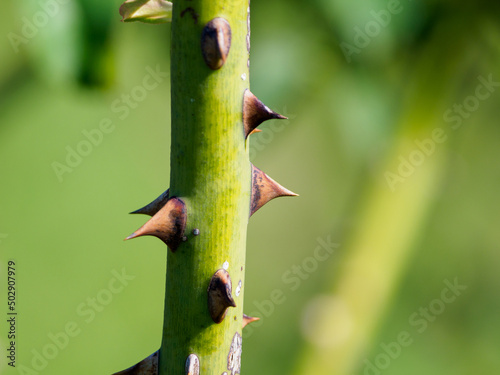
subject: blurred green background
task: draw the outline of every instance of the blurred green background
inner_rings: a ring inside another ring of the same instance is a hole
[[[287,122],[269,122],[250,141],[251,161],[285,186],[300,194],[300,198],[275,200],[251,219],[248,240],[245,311],[262,319],[245,329],[242,374],[333,374],[337,375],[420,374],[491,374],[500,373],[500,251],[500,170],[498,163],[500,156],[500,3],[489,2],[424,1],[272,0],[252,2],[251,88],[270,107],[290,118]],[[121,240],[145,221],[126,214],[158,196],[168,186],[170,130],[169,45],[170,25],[120,24],[117,1],[77,0],[3,2],[0,26],[0,263],[3,283],[8,259],[16,261],[17,295],[17,369],[7,367],[7,288],[2,286],[1,374],[109,374],[133,365],[160,346],[166,247],[152,237],[124,244]],[[156,88],[144,89],[142,80],[156,70]]]

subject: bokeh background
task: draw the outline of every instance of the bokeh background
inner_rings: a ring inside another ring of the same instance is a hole
[[[300,198],[275,200],[253,216],[249,227],[245,304],[247,313],[262,319],[245,329],[242,365],[243,374],[332,374],[336,375],[421,374],[494,374],[500,372],[500,196],[500,104],[500,3],[485,0],[474,2],[438,0],[409,1],[271,0],[252,2],[251,90],[273,109],[290,117],[289,121],[264,123],[264,132],[250,137],[251,160],[283,185],[300,194]],[[17,369],[7,367],[7,315],[2,316],[0,373],[5,374],[109,374],[132,365],[160,346],[166,247],[153,237],[127,243],[121,241],[145,220],[126,214],[158,196],[168,186],[170,130],[169,26],[119,23],[118,1],[78,0],[2,2],[0,33],[0,238],[2,284],[6,282],[6,262],[15,259],[17,276]],[[150,70],[157,72],[155,89],[141,88]],[[7,311],[6,286],[0,288],[2,311]],[[123,272],[129,279],[116,279]],[[102,125],[107,131],[96,135]]]

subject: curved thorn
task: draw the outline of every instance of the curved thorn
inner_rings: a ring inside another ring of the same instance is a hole
[[[249,134],[263,122],[267,120],[274,119],[287,119],[287,117],[281,115],[273,111],[263,104],[250,90],[246,89],[244,93],[243,104],[243,123],[245,139],[249,136]]]
[[[256,317],[252,317],[248,316],[245,314],[243,314],[243,319],[242,328],[244,328],[247,324],[260,320],[260,318]]]
[[[252,188],[251,199],[250,216],[254,214],[261,207],[272,199],[283,196],[297,196],[299,195],[285,188],[268,176],[262,171],[252,164]]]
[[[130,213],[131,214],[143,214],[151,216],[153,216],[165,205],[168,200],[169,196],[169,191],[168,189],[164,192],[157,198],[154,201],[143,207]]]
[[[220,269],[212,276],[207,290],[208,296],[208,306],[209,312],[213,321],[218,324],[222,322],[226,315],[227,309],[230,307],[236,307],[236,304],[232,296],[232,288],[230,275],[225,269]]]
[[[152,218],[136,231],[124,240],[127,240],[143,236],[154,236],[160,238],[174,253],[183,239],[187,218],[185,203],[180,199],[176,197],[172,197],[167,202]]]

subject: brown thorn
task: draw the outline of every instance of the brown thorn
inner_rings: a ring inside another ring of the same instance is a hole
[[[203,29],[201,40],[201,48],[204,60],[208,67],[213,70],[220,69],[225,63],[231,47],[231,28],[227,20],[223,18],[217,17],[208,22]]]
[[[252,215],[260,208],[272,199],[283,196],[297,196],[299,195],[285,188],[268,176],[262,171],[252,164],[252,190],[250,212],[250,216]]]
[[[287,119],[287,117],[281,115],[273,111],[263,104],[250,90],[246,89],[244,94],[243,103],[243,121],[245,140],[251,132],[264,121],[272,119]]]
[[[253,129],[249,134],[250,135],[257,133],[263,132],[262,131],[262,130],[255,128],[257,129]]]
[[[125,239],[127,240],[142,236],[154,236],[160,238],[174,253],[183,239],[187,218],[186,207],[183,201],[176,197],[171,197],[166,203],[153,217],[140,228]]]
[[[164,192],[157,198],[152,202],[145,206],[135,211],[129,213],[132,214],[143,214],[151,216],[153,216],[165,205],[168,200],[169,196],[169,191],[168,189]]]
[[[159,351],[157,351],[151,355],[135,365],[125,370],[118,372],[112,375],[158,375],[159,371],[158,370],[158,359]]]
[[[236,304],[232,296],[232,288],[230,275],[225,269],[220,269],[212,276],[207,290],[208,296],[208,306],[209,312],[213,321],[218,324],[222,322],[229,307],[236,307]]]
[[[256,317],[252,317],[248,316],[245,314],[243,314],[243,319],[242,328],[244,328],[247,324],[260,320],[260,318]]]

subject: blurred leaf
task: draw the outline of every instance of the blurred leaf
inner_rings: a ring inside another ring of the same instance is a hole
[[[119,11],[123,22],[128,22],[139,21],[147,23],[166,23],[171,22],[172,14],[172,3],[164,0],[126,0],[121,6]]]
[[[43,81],[50,84],[67,84],[75,81],[80,73],[82,50],[82,16],[81,9],[75,1],[58,2],[53,0],[48,2],[26,2],[18,3],[18,10],[22,20],[19,31],[26,42],[18,47],[26,53],[29,58],[31,66],[39,78]]]

